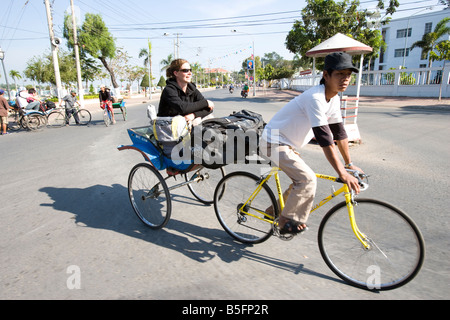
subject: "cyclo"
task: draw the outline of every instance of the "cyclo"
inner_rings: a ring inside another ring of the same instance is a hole
[[[216,169],[206,168],[200,164],[196,164],[191,161],[176,161],[167,156],[164,152],[153,131],[153,125],[127,129],[130,138],[133,143],[132,145],[122,145],[118,146],[118,150],[134,150],[140,153],[144,158],[146,162],[135,165],[131,170],[128,179],[128,193],[131,204],[136,214],[143,223],[153,229],[159,229],[164,227],[168,222],[171,215],[172,207],[170,191],[185,186],[187,186],[196,199],[205,204],[212,204],[216,184],[225,176],[225,171],[223,167]],[[183,174],[185,181],[176,185],[169,187],[166,181],[171,178]],[[166,170],[167,175],[164,179],[160,171]]]
[[[157,137],[156,121],[151,122],[153,125],[127,129],[129,136],[134,144],[117,146],[119,150],[134,150],[140,152],[146,162],[137,164],[131,169],[128,180],[128,194],[134,211],[142,222],[153,229],[158,229],[164,227],[170,219],[172,206],[171,201],[170,191],[186,185],[198,201],[211,205],[214,201],[214,195],[218,183],[225,175],[224,165],[231,160],[225,161],[223,153],[222,162],[216,162],[211,158],[207,161],[203,161],[205,141],[211,141],[220,140],[224,131],[219,129],[227,128],[233,132],[246,132],[250,134],[257,135],[256,131],[262,130],[263,120],[260,115],[247,110],[241,110],[223,118],[216,118],[204,120],[201,126],[192,127],[194,134],[192,138],[195,143],[191,144],[192,140],[188,140],[186,151],[187,158],[182,161],[169,157],[161,144],[162,136]],[[169,187],[166,182],[170,178],[182,174],[186,180],[179,184]],[[210,135],[204,136],[200,129],[211,128]],[[166,169],[167,177],[163,178],[160,172]],[[252,150],[257,148],[246,148],[247,151]],[[163,122],[172,120],[158,119]],[[233,146],[229,149],[234,152]],[[196,131],[202,134],[195,134]]]

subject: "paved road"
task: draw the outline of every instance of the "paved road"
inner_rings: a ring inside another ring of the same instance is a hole
[[[158,231],[149,230],[135,216],[128,199],[126,186],[129,170],[144,159],[134,151],[117,151],[117,145],[130,143],[125,129],[146,125],[145,104],[129,105],[129,121],[118,120],[116,125],[106,128],[101,121],[101,114],[94,114],[94,122],[88,127],[72,126],[29,133],[21,132],[0,138],[2,172],[0,190],[2,202],[0,209],[0,299],[274,299],[358,299],[367,300],[390,299],[446,299],[450,298],[449,281],[448,195],[450,176],[448,169],[450,131],[449,127],[450,113],[442,111],[429,111],[404,108],[361,108],[359,122],[363,144],[351,147],[354,162],[372,175],[367,197],[381,198],[402,208],[419,223],[427,244],[427,257],[422,271],[413,282],[396,290],[378,293],[367,292],[346,285],[330,271],[320,257],[316,239],[318,225],[324,211],[310,218],[311,231],[289,242],[273,238],[260,245],[245,246],[235,242],[222,230],[215,217],[213,208],[196,202],[186,187],[173,191],[173,215],[167,227]],[[267,121],[286,102],[249,98],[244,100],[222,89],[204,93],[216,102],[216,116],[228,115],[230,111],[247,108],[261,113]],[[302,154],[315,170],[333,174],[319,147],[308,145]],[[229,165],[227,171],[242,169],[258,172],[260,167]],[[319,185],[319,192],[329,193],[329,185]]]

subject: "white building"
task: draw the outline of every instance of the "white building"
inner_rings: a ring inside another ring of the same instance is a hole
[[[373,70],[388,70],[391,68],[398,68],[402,65],[408,69],[426,68],[428,65],[428,56],[423,56],[422,49],[417,47],[412,50],[410,48],[414,42],[421,40],[423,35],[434,30],[436,24],[444,18],[450,16],[450,9],[421,14],[414,14],[408,17],[392,20],[386,25],[382,27],[382,34],[387,47],[385,52],[380,52],[379,58],[375,59],[375,65]],[[443,67],[444,61],[433,61],[432,67]],[[449,40],[450,36],[447,35],[439,40]]]

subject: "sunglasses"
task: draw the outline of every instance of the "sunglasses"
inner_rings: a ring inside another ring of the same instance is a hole
[[[182,70],[178,70],[184,73],[192,72],[192,69],[180,69]]]

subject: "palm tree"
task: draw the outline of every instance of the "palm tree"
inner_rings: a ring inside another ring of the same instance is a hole
[[[161,70],[161,71],[165,71],[170,65],[172,61],[173,59],[174,61],[173,54],[169,54],[167,58],[168,59],[165,59],[161,60],[160,64],[163,66]]]
[[[10,70],[9,74],[13,79],[15,84],[16,92],[17,90],[17,83],[16,79],[22,79],[22,77],[18,71],[14,70]]]
[[[148,66],[149,77],[149,81],[150,85],[149,90],[150,98],[151,96],[152,85],[151,68],[151,43],[152,42],[148,41],[148,50],[147,48],[143,48],[141,49],[139,54],[139,58],[145,57],[144,62],[144,66]]]
[[[411,50],[416,47],[422,48],[422,52],[424,56],[435,50],[438,45],[445,40],[438,41],[443,35],[450,34],[450,27],[446,25],[450,21],[450,17],[446,17],[437,23],[434,31],[423,35],[422,39],[413,43],[410,49]],[[429,57],[428,67],[431,68],[433,59]]]

